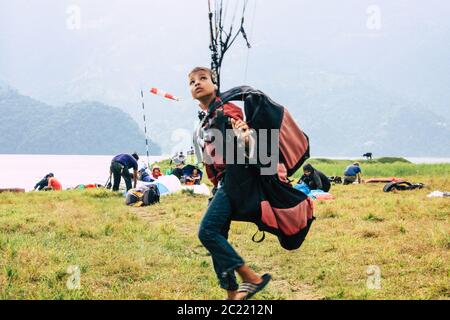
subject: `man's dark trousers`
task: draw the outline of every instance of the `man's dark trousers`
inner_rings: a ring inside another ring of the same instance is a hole
[[[114,161],[111,164],[110,169],[113,175],[113,191],[118,191],[120,183],[121,177],[123,177],[126,185],[126,189],[127,191],[131,189],[132,185],[131,178],[128,167],[125,166],[118,162]]]

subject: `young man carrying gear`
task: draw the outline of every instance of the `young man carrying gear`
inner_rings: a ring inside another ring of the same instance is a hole
[[[206,156],[213,160],[205,165],[207,175],[217,190],[201,222],[198,235],[201,242],[211,254],[215,271],[221,287],[227,291],[227,300],[239,300],[248,299],[267,285],[271,278],[270,273],[260,276],[251,269],[238,254],[228,241],[228,233],[230,228],[232,212],[232,207],[228,196],[224,189],[225,160],[222,154],[214,150],[213,139],[209,140],[205,138],[202,148]],[[218,108],[212,115],[208,115],[209,106],[218,99],[217,94],[217,87],[213,79],[212,71],[208,68],[198,67],[189,72],[189,84],[192,97],[200,102],[200,107],[204,112],[214,120],[219,112],[229,118],[233,129],[240,132],[240,138],[248,144],[250,131],[247,124],[243,119],[242,109],[231,103],[227,103]],[[235,272],[242,278],[243,283],[239,286],[236,279]],[[202,122],[202,126],[196,131],[205,129],[206,122]]]
[[[113,158],[111,162],[110,171],[113,176],[113,191],[118,191],[120,183],[121,177],[123,177],[126,185],[126,192],[132,188],[131,182],[131,178],[129,170],[131,167],[133,170],[133,188],[136,188],[137,181],[138,165],[139,156],[135,152],[131,155],[127,154],[121,154],[117,155]]]

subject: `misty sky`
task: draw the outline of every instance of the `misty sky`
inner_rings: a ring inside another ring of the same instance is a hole
[[[54,105],[83,100],[96,100],[123,108],[139,121],[140,117],[139,88],[159,87],[185,99],[177,104],[146,96],[146,102],[150,110],[155,110],[154,121],[166,121],[176,117],[175,109],[187,116],[182,121],[191,122],[195,121],[195,105],[189,94],[186,75],[194,66],[210,64],[207,0],[178,1],[170,0],[134,0],[130,1],[110,0],[41,0],[37,1],[15,0],[0,0],[0,80],[18,89],[21,93]],[[278,99],[283,100],[283,87],[304,80],[309,73],[325,73],[335,75],[351,75],[393,94],[441,111],[448,110],[450,98],[450,2],[410,0],[274,1],[248,0],[245,26],[253,49],[247,50],[241,37],[226,56],[223,67],[222,87],[226,88],[245,83],[263,90]],[[233,14],[236,1],[225,1],[228,5],[228,23]],[[74,24],[74,14],[78,11],[80,25]],[[244,1],[238,1],[238,18]]]

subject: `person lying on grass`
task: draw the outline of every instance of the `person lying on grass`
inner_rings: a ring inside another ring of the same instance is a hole
[[[222,155],[218,154],[211,147],[213,143],[204,138],[203,152],[215,161],[211,164],[205,163],[206,172],[208,177],[214,185],[216,191],[201,222],[198,235],[201,242],[211,254],[215,271],[221,288],[227,291],[227,299],[234,300],[249,299],[256,293],[264,288],[271,279],[271,274],[265,274],[260,276],[248,266],[227,240],[231,222],[232,211],[230,201],[224,189],[224,180],[225,160]],[[193,98],[199,101],[203,113],[208,114],[208,107],[218,99],[217,88],[211,69],[203,67],[196,67],[188,74],[190,90]],[[224,115],[230,118],[232,128],[243,141],[248,145],[250,130],[243,118],[242,110],[237,106],[231,103],[227,103],[216,109],[223,111]],[[236,271],[242,280],[242,284],[239,286],[235,276]],[[202,130],[207,130],[207,122],[202,122]],[[211,117],[217,117],[216,111]]]

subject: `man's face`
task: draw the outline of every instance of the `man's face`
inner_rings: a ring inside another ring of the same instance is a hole
[[[304,171],[304,174],[308,176],[311,174],[311,171],[306,171],[308,170]]]
[[[189,79],[189,84],[191,93],[193,98],[198,100],[199,99],[206,96],[209,96],[215,93],[215,87],[212,81],[211,76],[208,71],[202,71],[202,70],[190,74]]]

